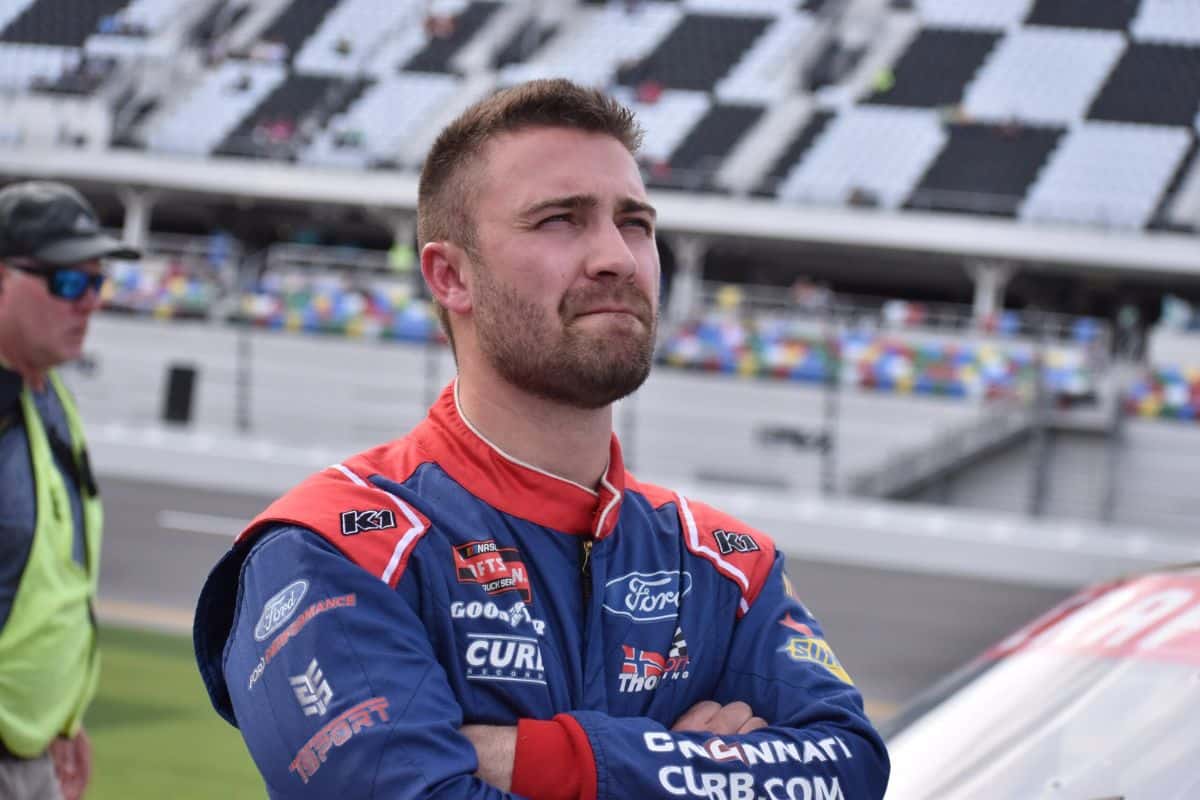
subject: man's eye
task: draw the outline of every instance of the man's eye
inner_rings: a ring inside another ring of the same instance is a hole
[[[642,228],[645,232],[649,233],[653,231],[653,226],[649,221],[643,218],[630,218],[625,221],[625,225],[631,225]]]
[[[539,222],[539,226],[554,222],[571,222],[571,216],[566,213],[561,213],[559,214],[552,215],[545,218]]]

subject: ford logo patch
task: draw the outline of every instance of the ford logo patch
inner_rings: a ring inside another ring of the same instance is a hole
[[[262,613],[254,631],[256,641],[262,641],[268,638],[290,619],[299,606],[309,586],[305,580],[297,580],[270,598],[264,605]]]
[[[628,617],[636,622],[649,622],[674,618],[678,615],[681,600],[692,589],[692,579],[689,572],[669,571],[660,571],[649,573],[633,572],[606,582],[603,608],[608,612]]]

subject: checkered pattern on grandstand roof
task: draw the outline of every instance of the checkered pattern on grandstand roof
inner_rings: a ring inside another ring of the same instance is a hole
[[[307,73],[341,75],[349,77],[358,75],[361,71],[365,56],[374,52],[384,40],[396,39],[407,40],[412,37],[396,34],[405,28],[417,32],[420,45],[424,43],[422,24],[426,4],[421,0],[341,0],[321,21],[319,25],[305,41],[294,59],[294,68]]]
[[[654,50],[678,23],[684,13],[678,3],[648,2],[639,3],[637,12],[629,14],[615,7],[583,7],[566,19],[560,32],[528,62],[510,65],[501,70],[501,83],[508,85],[538,78],[562,77],[590,85],[607,86],[611,84],[619,66],[642,58]]]
[[[946,134],[935,111],[920,109],[907,109],[885,106],[858,106],[839,114],[817,138],[808,152],[782,182],[778,194],[782,199],[830,204],[849,203],[857,190],[871,193],[883,208],[897,208],[903,203],[945,142]]]
[[[981,2],[969,2],[965,0],[916,0],[915,9],[923,24],[929,26],[963,28],[982,30],[1000,30],[1019,25],[1024,19],[1029,10],[1032,0],[985,0]]]
[[[703,92],[676,90],[664,90],[655,103],[641,103],[629,89],[618,89],[613,93],[634,111],[645,132],[641,155],[652,161],[667,162],[672,153],[710,108],[711,102],[709,95]]]
[[[1020,211],[1020,218],[1029,220],[1094,224],[1109,227],[1140,228],[1147,224],[1169,182],[1181,163],[1190,143],[1189,132],[1180,128],[1090,121],[1073,127],[1053,154],[1033,185]]]
[[[1064,125],[1082,118],[1124,49],[1125,41],[1121,33],[1059,28],[1026,27],[1008,34],[991,53],[965,92],[964,105],[967,114],[976,119],[996,121],[1016,119],[1047,125]]]
[[[1143,0],[1130,27],[1130,32],[1135,40],[1155,42],[1200,45],[1200,4],[1191,0]]]

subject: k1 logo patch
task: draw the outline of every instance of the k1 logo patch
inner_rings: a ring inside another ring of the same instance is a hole
[[[346,536],[355,535],[361,532],[377,531],[396,528],[396,521],[394,512],[388,509],[377,509],[373,510],[348,510],[341,513],[341,533]]]
[[[721,555],[729,555],[733,553],[746,553],[760,550],[756,541],[749,534],[719,529],[712,532]]]

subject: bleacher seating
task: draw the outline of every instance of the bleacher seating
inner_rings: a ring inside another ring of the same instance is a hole
[[[926,26],[998,31],[1007,29],[1020,23],[1028,12],[1031,0],[988,0],[984,2],[964,2],[960,0],[915,0],[915,11]]]
[[[1109,72],[1116,63],[1125,44],[1123,36],[1115,32],[1054,28],[1023,28],[1004,37],[989,56],[965,94],[964,111],[974,119],[1002,122],[1014,119],[1051,126],[1062,126],[1081,119]]]
[[[123,35],[144,36],[153,34],[171,23],[186,0],[135,0],[119,12],[121,26],[115,32]]]
[[[811,115],[806,122],[796,133],[791,141],[771,166],[765,173],[757,191],[759,195],[773,196],[777,194],[779,186],[793,166],[798,163],[801,157],[821,134],[834,117],[833,112],[818,112]]]
[[[411,282],[334,272],[314,274],[310,271],[268,272],[254,287],[242,293],[234,321],[272,329],[418,342],[439,341],[441,334],[431,306],[427,301],[411,296]]]
[[[1127,393],[1125,400],[1126,408],[1129,414],[1149,418],[1161,418],[1194,421],[1200,420],[1200,367],[1159,366],[1148,370],[1137,378]]]
[[[283,45],[290,58],[299,53],[303,45],[317,30],[327,15],[341,4],[342,0],[293,0],[281,8],[271,24],[262,34],[261,40]]]
[[[715,94],[720,102],[733,104],[746,103],[762,105],[778,101],[795,92],[798,79],[794,66],[799,46],[812,31],[814,24],[812,14],[782,11],[768,26],[765,32],[758,37],[715,85]]]
[[[246,155],[270,154],[272,147],[282,148],[290,156],[290,146],[298,131],[300,125],[313,110],[328,102],[332,93],[340,92],[341,106],[348,105],[363,88],[362,83],[331,77],[290,73],[285,81],[275,87],[251,113],[244,117],[215,149],[217,154]]]
[[[656,48],[659,43],[677,24],[683,13],[678,4],[666,2],[642,2],[632,15],[612,8],[582,8],[567,21],[556,37],[537,53],[534,60],[504,67],[500,73],[501,83],[509,85],[536,78],[561,77],[596,86],[610,86],[621,64],[641,59]]]
[[[287,76],[286,67],[282,64],[229,60],[215,69],[207,71],[202,82],[158,120],[158,124],[150,131],[148,139],[151,148],[169,152],[207,155],[232,131],[244,117],[262,102]]]
[[[846,21],[820,3],[794,0],[658,0],[589,2],[563,9],[508,0],[292,0],[257,16],[231,49],[224,42],[196,44],[195,63],[211,64],[153,100],[155,110],[120,137],[166,152],[243,154],[357,168],[381,164],[413,171],[424,157],[425,127],[491,89],[536,77],[562,76],[605,88],[632,102],[648,132],[643,164],[650,185],[695,191],[758,192],[792,203],[845,204],[1018,216],[1024,220],[1099,226],[1198,228],[1193,214],[1175,213],[1200,132],[1200,11],[1192,0],[917,0],[883,4],[865,48],[842,41]],[[82,54],[125,58],[182,10],[185,0],[90,0],[79,14],[60,15],[53,0],[0,0],[0,88],[87,94],[102,85],[113,66]],[[1141,159],[1148,159],[1140,177],[1123,168],[1095,169],[1087,180],[1074,177],[1093,158]],[[825,76],[832,84],[811,88],[824,53],[837,62],[849,52],[851,66]],[[749,139],[769,130],[780,144],[755,161]],[[1107,123],[1154,126],[1118,134]]]
[[[0,33],[4,32],[12,22],[23,14],[29,6],[33,4],[34,0],[0,0]]]
[[[1059,130],[1026,126],[1000,127],[988,125],[950,125],[948,141],[907,202],[909,208],[937,210],[955,210],[977,204],[973,210],[979,213],[1014,216],[1025,194],[1063,133]]]
[[[74,48],[81,48],[88,37],[97,31],[101,19],[114,14],[127,4],[130,0],[89,0],[89,2],[73,4],[67,13],[56,0],[35,0],[25,6],[0,32],[0,42],[29,43]]]
[[[623,85],[636,86],[648,80],[669,88],[708,92],[712,91],[717,81],[723,77],[762,34],[771,20],[763,17],[686,14],[656,49],[639,62],[617,72],[617,79]]]
[[[1112,76],[1091,106],[1089,118],[1162,125],[1193,126],[1200,115],[1200,46],[1187,46],[1167,44],[1133,43],[1128,46]],[[1148,92],[1146,88],[1156,84],[1158,91]]]
[[[763,107],[742,105],[716,105],[711,107],[674,150],[665,169],[652,170],[649,179],[650,186],[682,188],[695,191],[713,189],[711,179],[720,163],[734,145],[762,115]]]
[[[109,280],[104,287],[102,297],[103,309],[127,313],[152,315],[157,318],[205,318],[209,316],[220,293],[220,286],[213,271],[173,258],[153,255],[136,262],[118,261],[109,266]]]
[[[390,3],[377,0],[342,0],[330,9],[303,43],[293,60],[293,67],[300,72],[325,75],[336,75],[351,78],[361,74],[364,58],[372,54],[380,41],[402,27],[413,29],[420,35],[420,23],[423,17],[423,5],[411,0],[396,0]]]
[[[709,95],[704,92],[667,89],[651,100],[643,100],[630,90],[618,89],[613,93],[633,109],[645,131],[641,154],[644,159],[653,164],[668,164],[671,155],[692,129],[708,112],[711,102]]]
[[[1200,4],[1179,0],[1142,0],[1137,13],[1130,26],[1130,32],[1135,40],[1140,41],[1200,45]]]
[[[1036,350],[1027,343],[1007,345],[970,338],[943,339],[891,332],[873,325],[865,327],[839,326],[832,338],[817,324],[798,316],[761,314],[747,319],[740,311],[714,310],[668,334],[657,357],[661,363],[677,367],[738,375],[822,383],[831,379],[831,370],[839,370],[839,383],[861,388],[905,394],[930,394],[979,400],[1030,399],[1037,370]],[[1064,345],[1047,347],[1041,375],[1047,390],[1060,397],[1083,397],[1095,391],[1095,375],[1089,369],[1087,347]]]
[[[474,37],[499,7],[499,3],[476,0],[468,5],[453,17],[453,26],[443,35],[435,35],[429,38],[425,45],[405,66],[406,70],[417,72],[453,72],[450,61],[458,51]]]
[[[1111,227],[1134,228],[1144,227],[1157,207],[1163,192],[1180,165],[1189,145],[1188,132],[1178,128],[1088,121],[1069,132],[1033,185],[1020,211],[1020,218],[1039,221],[1087,223]]]
[[[301,157],[305,162],[363,167],[376,162],[403,162],[410,168],[415,168],[425,153],[415,154],[413,159],[404,157],[403,147],[458,90],[461,81],[447,74],[404,72],[371,85],[344,113],[336,115]]]
[[[893,85],[876,91],[870,98],[870,102],[915,107],[955,106],[962,101],[965,88],[1000,38],[1000,34],[989,31],[970,31],[957,29],[923,28],[918,34],[893,68]]]
[[[946,141],[946,134],[935,111],[884,106],[858,106],[836,116],[822,132],[780,186],[778,196],[784,200],[830,204],[855,203],[893,209],[900,207]]]
[[[25,90],[36,84],[48,85],[54,83],[66,72],[75,69],[81,61],[82,52],[77,48],[46,44],[12,43],[0,40],[0,88],[12,90]]]
[[[1025,20],[1026,24],[1043,26],[1076,27],[1122,31],[1126,29],[1138,8],[1140,0],[1105,0],[1101,3],[1097,3],[1092,0],[1035,0],[1033,6]]]

